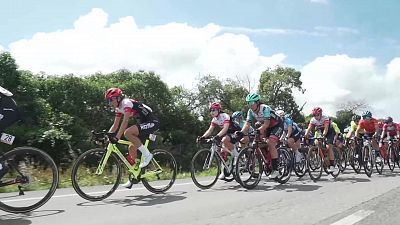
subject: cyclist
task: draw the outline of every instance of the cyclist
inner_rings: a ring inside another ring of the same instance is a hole
[[[144,160],[140,163],[139,168],[143,168],[147,166],[151,160],[153,156],[149,151],[146,146],[143,145],[141,139],[142,138],[156,131],[159,127],[159,121],[153,114],[152,110],[149,106],[125,96],[120,88],[109,88],[105,93],[104,97],[115,110],[115,117],[114,122],[108,132],[114,134],[118,130],[115,136],[111,142],[116,143],[124,134],[124,137],[134,144],[129,146],[129,154],[127,158],[130,163],[134,165],[138,150],[143,154]],[[129,119],[134,117],[141,122],[129,127],[128,126]],[[129,180],[124,186],[130,189],[133,185]]]
[[[1,137],[3,131],[21,119],[20,113],[16,103],[14,99],[12,98],[13,94],[11,92],[4,88],[0,86],[0,135]],[[9,169],[8,168],[5,164],[0,161],[0,180],[7,173]]]
[[[331,173],[334,172],[335,166],[334,168],[334,163],[333,144],[335,136],[335,132],[331,124],[331,120],[326,116],[322,115],[322,108],[318,107],[315,107],[312,111],[312,116],[313,116],[309,123],[309,125],[304,136],[307,137],[312,130],[315,130],[317,136],[323,135],[322,136],[322,137],[327,139],[327,146],[330,164],[328,168],[327,167],[327,171]]]
[[[355,130],[356,132],[360,119],[361,121],[361,116],[359,115],[353,115],[352,118],[352,120],[350,124],[350,129],[348,133],[347,134],[346,138],[349,139],[355,134]],[[360,139],[365,132],[364,129],[360,129],[359,131],[360,137],[359,135]]]
[[[360,130],[364,128],[365,132],[364,136],[373,137],[379,137],[379,133],[378,135],[379,129],[378,120],[372,117],[372,113],[369,111],[365,111],[362,115],[362,119],[359,123],[355,133],[356,138],[360,134]],[[377,141],[374,139],[372,139],[372,146],[375,151],[375,154],[378,154],[379,150]],[[378,163],[382,159],[378,156],[377,155],[376,160]]]
[[[199,139],[204,139],[211,135],[214,130],[216,126],[223,128],[214,136],[214,140],[219,144],[222,140],[223,146],[223,155],[225,161],[228,153],[237,158],[238,152],[234,151],[234,145],[238,138],[232,136],[236,131],[240,131],[240,126],[237,124],[232,122],[230,116],[226,113],[222,111],[222,107],[220,103],[215,102],[210,105],[209,109],[212,117],[211,123],[208,129]],[[226,177],[222,169],[220,176],[219,174],[219,179],[223,179]]]
[[[389,140],[398,137],[399,132],[398,129],[398,124],[394,123],[392,117],[389,116],[385,119],[383,127],[383,131],[380,138],[380,147],[382,146],[384,138],[386,137]],[[387,143],[385,143],[385,149],[387,149]],[[396,144],[397,146],[397,143]]]
[[[342,134],[340,129],[337,124],[333,121],[331,121],[331,124],[335,132],[334,142],[335,146],[339,148],[339,149],[343,149],[343,143],[344,141],[343,134]]]
[[[245,119],[242,113],[243,112],[237,111],[232,114],[232,121],[240,126],[240,128],[243,128],[245,124]],[[247,135],[240,140],[240,143],[241,147],[246,146],[247,146],[249,142],[249,138]],[[250,127],[248,132],[250,133],[254,133],[254,128],[252,127]],[[240,135],[239,136],[240,138]]]
[[[276,146],[283,132],[283,122],[281,118],[267,105],[260,103],[261,97],[258,93],[251,93],[246,97],[246,101],[250,109],[248,110],[246,122],[242,129],[243,134],[247,134],[250,127],[251,127],[251,123],[255,121],[261,123],[261,127],[257,128],[262,138],[267,138],[268,140],[267,144],[271,155],[272,163],[272,171],[269,177],[271,179],[275,178],[279,175],[278,168],[278,154]]]
[[[278,116],[282,117],[281,118],[284,122],[284,130],[281,140],[282,138],[284,139],[295,154],[295,160],[297,164],[301,161],[302,157],[301,153],[298,150],[301,146],[300,140],[301,138],[302,129],[293,121],[290,115],[291,114],[286,114],[286,116],[284,110],[277,110],[276,112]]]

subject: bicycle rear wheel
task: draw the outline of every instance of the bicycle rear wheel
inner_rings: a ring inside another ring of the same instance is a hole
[[[320,154],[320,152],[318,148],[314,146],[312,146],[311,148],[310,146],[307,156],[308,174],[309,172],[310,178],[314,181],[315,181],[319,180],[322,174],[323,168],[323,160]]]
[[[111,195],[118,187],[120,183],[122,174],[122,167],[119,159],[113,152],[106,162],[102,173],[96,173],[99,166],[103,161],[107,151],[106,149],[96,148],[87,151],[80,155],[73,164],[71,178],[73,187],[77,194],[83,198],[90,201],[98,201],[103,200]]]
[[[279,161],[278,170],[280,174],[275,180],[280,183],[283,184],[287,183],[291,176],[292,166],[291,167],[292,162],[292,158],[290,152],[284,147],[282,147],[278,149],[278,153]]]
[[[202,189],[207,189],[212,187],[216,183],[218,179],[218,175],[220,174],[221,170],[220,164],[220,160],[214,151],[213,155],[211,149],[200,149],[194,156],[191,162],[191,177],[196,186]]]
[[[236,174],[236,179],[240,184],[243,187],[247,189],[252,189],[256,187],[261,179],[262,174],[263,170],[263,163],[260,156],[255,149],[248,147],[241,150],[238,156],[235,169],[236,169],[235,176]]]
[[[297,162],[297,164],[293,158],[293,162],[294,166],[294,171],[297,177],[300,178],[304,176],[306,174],[307,170],[307,153],[303,151],[300,151],[300,152],[302,156],[300,162]]]
[[[54,193],[58,185],[59,177],[58,170],[52,158],[46,153],[41,150],[31,147],[18,147],[0,157],[0,162],[5,173],[3,177],[0,181],[0,209],[13,213],[25,213],[37,209],[48,201]]]
[[[378,151],[378,156],[380,156],[379,158],[375,157],[374,156],[375,160],[375,167],[379,175],[380,173],[380,176],[383,172],[384,164],[384,160],[382,156],[381,156],[379,152]]]
[[[350,148],[350,153],[351,151],[350,158],[350,164],[354,171],[358,174],[361,172],[362,163],[363,161],[362,152],[358,147],[356,148]]]
[[[158,149],[153,151],[153,158],[149,164],[144,169],[144,173],[141,177],[142,182],[145,187],[151,192],[156,193],[161,193],[165,192],[171,188],[175,181],[177,172],[177,165],[175,160],[172,154],[165,150]]]

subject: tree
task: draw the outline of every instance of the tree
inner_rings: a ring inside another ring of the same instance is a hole
[[[18,67],[15,61],[9,52],[4,52],[0,53],[0,86],[1,86],[9,90],[14,93],[20,83],[20,74],[17,70]]]
[[[302,83],[300,79],[302,73],[292,68],[284,68],[279,66],[274,69],[268,69],[261,74],[259,87],[259,91],[262,96],[265,103],[276,109],[282,109],[287,113],[291,113],[294,119],[300,122],[304,121],[304,118],[300,112],[299,107],[294,99],[293,93],[293,89],[297,89],[303,93],[306,91],[302,87]]]

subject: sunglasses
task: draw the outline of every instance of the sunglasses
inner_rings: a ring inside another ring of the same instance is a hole
[[[114,99],[116,99],[116,97],[110,97],[112,98],[108,98],[107,101],[108,104],[111,104]]]
[[[209,111],[211,112],[218,111],[218,109],[210,109]]]
[[[255,101],[250,101],[246,103],[249,105],[250,106],[256,103]]]

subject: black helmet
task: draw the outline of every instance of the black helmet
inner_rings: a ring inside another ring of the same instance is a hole
[[[392,123],[393,122],[393,118],[389,116],[385,118],[384,123],[388,124],[386,123]]]
[[[355,121],[359,121],[361,118],[361,116],[356,114],[352,116],[352,120]]]

